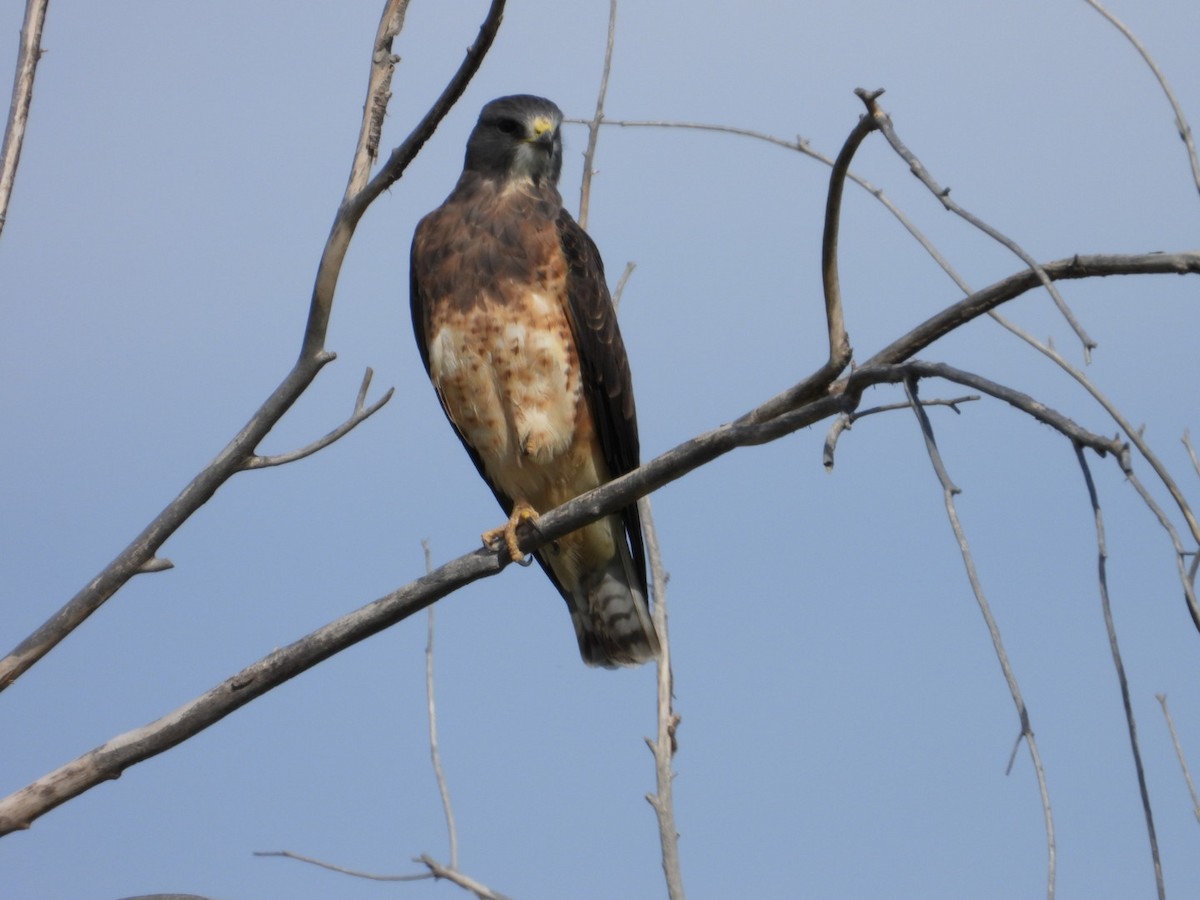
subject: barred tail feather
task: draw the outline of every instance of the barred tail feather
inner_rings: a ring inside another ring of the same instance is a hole
[[[660,647],[645,595],[640,586],[619,520],[614,517],[609,520],[614,530],[616,554],[604,564],[581,574],[571,594],[571,614],[583,660],[589,665],[610,668],[621,666],[635,666],[660,656]]]

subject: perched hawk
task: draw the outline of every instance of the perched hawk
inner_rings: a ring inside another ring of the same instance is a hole
[[[630,372],[598,249],[563,207],[557,184],[562,165],[561,110],[547,99],[519,94],[487,103],[468,141],[463,173],[446,202],[418,223],[411,250],[411,312],[421,356],[446,415],[509,518],[506,525],[483,534],[484,543],[504,541],[514,561],[522,559],[515,534],[520,524],[630,470],[639,464],[639,446]],[[639,664],[658,655],[659,646],[648,609],[643,537],[635,504],[537,550],[538,560],[568,604],[584,662],[605,667]]]

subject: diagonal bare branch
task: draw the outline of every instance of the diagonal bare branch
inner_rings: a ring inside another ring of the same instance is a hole
[[[319,265],[301,352],[291,371],[216,458],[189,483],[114,560],[48,620],[0,661],[0,691],[4,690],[91,615],[136,574],[144,571],[163,543],[255,455],[256,448],[335,355],[323,349],[336,284],[350,239],[363,212],[385,187],[397,180],[469,82],[490,46],[500,22],[505,0],[494,0],[474,45],[437,102],[373,180],[344,201],[337,213]],[[388,0],[376,45],[364,119],[381,115],[391,77],[378,77],[378,69],[391,67],[391,28],[401,25],[403,0]],[[358,173],[372,152],[370,139],[360,139],[351,169]],[[348,197],[357,182],[352,174]],[[362,133],[369,134],[372,126],[365,124]],[[381,55],[381,45],[390,52]]]
[[[49,0],[27,0],[25,14],[20,36],[20,43],[12,94],[3,143],[0,147],[0,234],[5,225],[31,106],[36,68],[43,54],[41,39]]]
[[[611,69],[611,63],[615,40],[618,0],[610,0],[606,47],[601,78],[597,96],[596,107],[592,119],[588,121],[588,140],[584,156],[578,220],[580,226],[586,230],[589,215],[591,182],[595,173],[594,162],[600,127],[604,120],[604,106]]]
[[[1155,695],[1162,708],[1175,751],[1188,788],[1192,803],[1194,815],[1200,822],[1200,797],[1197,793],[1183,749],[1176,730],[1174,722],[1168,707],[1166,695],[1161,693]]]
[[[874,102],[864,100],[867,104],[869,115],[876,120],[878,128],[895,151],[905,162],[916,177],[934,194],[947,210],[959,216],[976,228],[1004,246],[1025,263],[1037,276],[1042,285],[1050,294],[1058,308],[1083,345],[1086,360],[1090,361],[1090,351],[1097,346],[1083,328],[1047,274],[1028,253],[1015,242],[962,207],[950,198],[950,190],[937,183],[922,163],[900,139],[893,126],[890,116]]]
[[[915,380],[911,376],[904,381],[909,402],[918,421],[930,459],[942,485],[947,515],[956,538],[971,588],[984,619],[1006,682],[1018,713],[1020,724],[1020,733],[1029,749],[1039,788],[1046,831],[1048,862],[1047,885],[1047,899],[1053,900],[1056,886],[1056,842],[1053,815],[1044,770],[1027,709],[1002,641],[998,625],[992,613],[976,569],[968,541],[957,514],[954,495],[961,491],[951,481],[938,452],[931,425],[925,410],[918,401]]]
[[[1128,27],[1110,11],[1096,0],[1084,0],[1122,33],[1138,52],[1151,70],[1163,91],[1173,111],[1177,130],[1185,145],[1194,182],[1200,192],[1200,162],[1190,126],[1176,97],[1166,77],[1146,47]]]
[[[337,441],[379,410],[390,400],[394,393],[395,388],[389,388],[381,398],[368,407],[364,406],[366,397],[373,375],[373,370],[368,367],[361,384],[351,416],[340,425],[322,437],[300,448],[286,453],[268,456],[254,455],[247,459],[243,467],[248,470],[282,465],[310,456]]]
[[[1084,477],[1093,514],[1097,537],[1098,577],[1102,610],[1114,665],[1117,674],[1150,846],[1159,900],[1166,900],[1165,888],[1155,826],[1138,739],[1128,681],[1120,651],[1112,613],[1107,580],[1107,562],[1108,556],[1102,510],[1093,478],[1082,447],[1079,443],[1074,443],[1074,449]]]

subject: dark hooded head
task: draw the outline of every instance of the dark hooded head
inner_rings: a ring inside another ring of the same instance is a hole
[[[556,186],[562,168],[561,110],[549,100],[531,95],[513,95],[493,100],[484,107],[468,141],[465,164],[465,170],[502,181],[529,179],[538,185],[545,181]]]

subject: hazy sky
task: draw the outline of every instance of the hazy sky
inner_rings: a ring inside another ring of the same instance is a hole
[[[286,373],[298,350],[315,266],[349,170],[380,2],[53,2],[19,179],[1,242],[0,652],[6,652],[95,575],[224,445]],[[1047,850],[1036,782],[1025,746],[1004,775],[1020,726],[965,574],[914,416],[904,411],[869,417],[842,436],[832,475],[820,465],[826,425],[724,458],[653,496],[667,566],[680,731],[674,791],[689,898],[1026,898],[1044,896]],[[7,794],[111,737],[164,715],[249,663],[421,574],[423,538],[440,562],[469,551],[502,516],[440,413],[410,336],[406,259],[414,223],[454,186],[467,133],[484,101],[513,91],[549,95],[572,117],[593,111],[609,5],[513,0],[494,48],[469,90],[403,179],[362,220],[341,276],[328,344],[339,355],[261,448],[281,453],[325,433],[348,414],[365,367],[397,395],[376,418],[305,462],[236,477],[162,548],[175,569],[135,580],[0,698],[0,794]],[[762,130],[834,154],[862,111],[852,89],[881,87],[899,133],[956,199],[1046,261],[1081,253],[1195,249],[1200,203],[1166,99],[1132,47],[1082,0],[754,3],[642,2],[621,7],[607,110],[611,118],[705,121]],[[252,852],[284,849],[379,873],[416,872],[413,855],[448,856],[426,737],[423,614],[328,661],[170,752],[139,765],[0,841],[0,894],[7,898],[103,900],[169,890],[228,900],[467,896],[448,884],[364,882]],[[563,603],[538,569],[512,568],[438,603],[436,662],[442,755],[457,814],[463,870],[514,899],[664,897],[654,816],[642,796],[653,788],[654,672],[585,669]],[[638,263],[620,311],[635,378],[645,459],[740,414],[808,374],[825,354],[818,250],[828,170],[792,151],[726,134],[608,128],[601,135],[589,226],[615,279],[627,260]],[[1097,587],[1095,530],[1080,470],[1065,439],[995,401],[930,411],[972,549],[1039,739],[1058,833],[1058,898],[1153,897],[1155,880]],[[1200,832],[1155,694],[1167,694],[1189,762],[1200,772],[1200,638],[1185,612],[1170,542],[1111,460],[1092,460],[1107,525],[1110,585],[1171,898],[1200,897]],[[1200,493],[1180,436],[1200,429],[1196,365],[1200,280],[1162,276],[1065,283],[1061,289],[1099,345],[1088,374],[1139,426],[1194,502]],[[859,361],[960,296],[955,287],[874,197],[848,190],[840,257],[848,328]],[[457,66],[488,4],[415,0],[402,36],[385,143],[398,143]],[[1117,426],[1050,362],[984,319],[923,352],[1027,392],[1102,434]],[[977,289],[1022,268],[1014,257],[942,210],[877,135],[870,137],[854,169],[885,189]],[[1154,53],[1193,122],[1200,122],[1200,4],[1127,1],[1115,8]],[[1044,294],[1027,294],[1006,313],[1080,363],[1080,348]],[[567,125],[563,197],[576,209],[585,129]],[[22,12],[14,1],[0,9],[0,74],[11,72]],[[962,388],[928,382],[923,396],[960,396]],[[880,388],[864,404],[895,403],[903,393]]]

